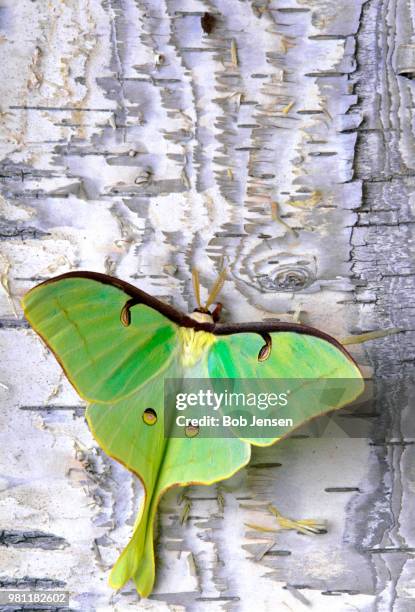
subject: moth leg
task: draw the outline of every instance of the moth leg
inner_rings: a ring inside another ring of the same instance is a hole
[[[265,343],[265,345],[261,347],[261,348],[258,354],[258,361],[260,362],[264,361],[268,359],[271,353],[272,347],[272,339],[269,333],[265,332],[260,334],[260,336],[264,339]]]
[[[214,309],[211,314],[212,317],[214,322],[218,322],[219,321],[221,312],[223,307],[222,303],[217,303]]]
[[[121,311],[120,316],[121,323],[126,327],[130,325],[131,321],[131,316],[130,309],[134,306],[140,303],[140,302],[135,299],[137,298],[131,298],[126,302]]]

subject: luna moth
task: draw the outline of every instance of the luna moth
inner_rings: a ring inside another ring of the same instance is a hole
[[[163,493],[173,486],[195,484],[208,485],[228,478],[249,462],[251,445],[264,446],[276,442],[278,437],[264,439],[252,438],[202,439],[192,435],[181,438],[166,437],[164,432],[163,383],[166,378],[265,379],[273,378],[354,379],[359,382],[350,394],[328,407],[304,409],[307,419],[350,402],[362,391],[363,383],[359,368],[341,344],[326,333],[305,325],[286,322],[220,323],[221,303],[211,310],[224,280],[223,274],[216,282],[205,305],[201,304],[198,273],[193,275],[197,308],[190,314],[185,314],[128,283],[108,275],[92,272],[71,272],[48,280],[30,290],[22,299],[25,316],[53,353],[79,395],[88,402],[86,418],[92,433],[101,448],[139,478],[144,488],[144,500],[133,529],[132,537],[113,567],[109,580],[111,587],[118,589],[132,578],[139,594],[145,598],[151,593],[155,579],[155,562],[153,536],[157,506]]]

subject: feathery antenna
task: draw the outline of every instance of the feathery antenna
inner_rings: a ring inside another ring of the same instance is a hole
[[[208,297],[205,308],[208,309],[210,305],[215,302],[217,296],[221,290],[223,286],[226,279],[227,269],[223,268],[213,286]]]
[[[202,308],[201,304],[200,293],[200,287],[199,274],[198,270],[194,268],[192,271],[192,277],[194,292],[195,297],[198,308],[200,309]]]

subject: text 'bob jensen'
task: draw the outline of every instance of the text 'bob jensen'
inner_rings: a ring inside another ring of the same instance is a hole
[[[241,415],[233,417],[226,415],[222,415],[221,417],[217,417],[210,415],[204,415],[198,418],[190,418],[183,415],[176,416],[176,425],[179,427],[256,427],[293,427],[294,423],[292,418],[259,418],[255,415],[250,416],[251,420],[250,423],[247,418]]]

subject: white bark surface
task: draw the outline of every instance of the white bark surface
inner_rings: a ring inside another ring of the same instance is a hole
[[[180,525],[183,503],[174,491],[163,500],[159,521],[157,586],[150,599],[139,602],[132,584],[116,594],[107,585],[108,571],[128,539],[141,497],[141,487],[123,468],[107,458],[92,439],[84,419],[84,406],[62,375],[59,366],[24,321],[18,299],[40,280],[74,269],[94,270],[116,275],[184,310],[192,310],[191,268],[198,267],[206,291],[225,261],[230,272],[222,294],[227,321],[278,319],[308,322],[339,338],[369,330],[399,326],[408,331],[350,349],[361,364],[374,368],[375,376],[403,376],[414,363],[413,240],[415,17],[411,0],[203,0],[3,0],[0,68],[2,153],[0,340],[1,344],[0,511],[0,586],[57,586],[70,591],[72,610],[307,610],[335,610],[414,610],[413,444],[376,445],[365,439],[293,439],[267,449],[254,450],[252,463],[230,482],[211,487],[191,487],[184,493],[191,504],[188,520]],[[289,516],[327,519],[329,533],[309,538],[290,531],[278,534],[274,548],[260,556],[266,540],[245,523],[270,524],[269,501]],[[200,17],[207,11],[216,16],[212,33],[203,33]],[[411,400],[391,391],[383,396],[386,408]]]

